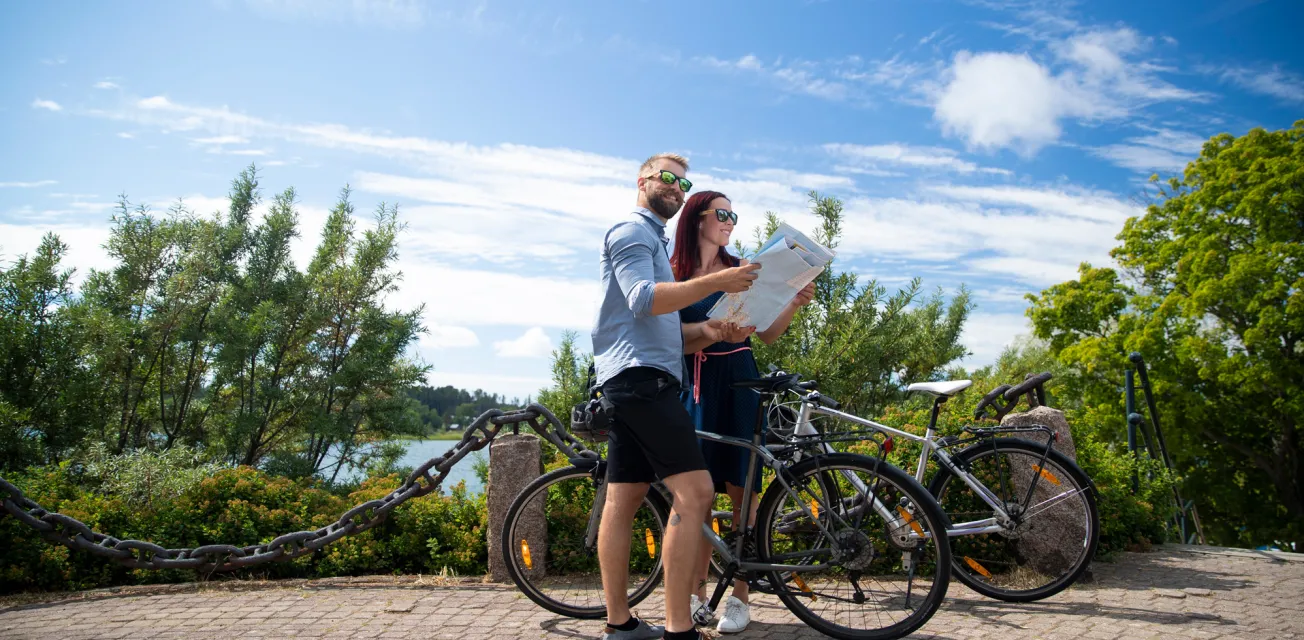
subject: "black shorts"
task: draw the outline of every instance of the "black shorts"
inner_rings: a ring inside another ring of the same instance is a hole
[[[680,384],[674,377],[663,371],[650,367],[633,367],[620,372],[602,386],[603,395],[614,408],[614,418],[609,435],[607,481],[618,483],[647,483],[689,471],[706,470],[707,466],[701,452],[691,417],[679,398]]]

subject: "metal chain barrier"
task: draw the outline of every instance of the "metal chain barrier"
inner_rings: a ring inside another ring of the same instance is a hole
[[[437,489],[455,464],[471,452],[483,449],[508,425],[518,434],[522,422],[553,444],[569,458],[598,456],[567,432],[552,412],[541,404],[533,403],[526,408],[508,413],[495,409],[484,412],[466,430],[462,439],[444,454],[429,460],[414,470],[400,487],[383,498],[364,502],[346,511],[334,522],[322,528],[284,534],[264,544],[241,547],[227,544],[213,544],[192,548],[168,549],[146,541],[120,539],[91,530],[88,526],[72,517],[47,510],[28,498],[15,486],[0,477],[0,490],[4,511],[38,531],[46,540],[97,555],[132,568],[145,569],[193,569],[212,572],[234,570],[274,561],[290,560],[318,550],[346,536],[365,531],[377,525],[393,510],[410,499],[423,496]]]

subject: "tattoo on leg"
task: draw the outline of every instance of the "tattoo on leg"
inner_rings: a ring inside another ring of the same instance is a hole
[[[675,526],[679,524],[681,519],[680,514],[676,513],[671,516],[669,523],[670,526]]]

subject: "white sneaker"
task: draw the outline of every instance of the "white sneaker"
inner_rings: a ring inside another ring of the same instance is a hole
[[[750,621],[750,610],[748,604],[730,595],[725,602],[725,611],[716,628],[720,633],[738,633],[746,629]]]
[[[709,607],[707,603],[702,601],[696,594],[692,594],[690,598],[690,611],[695,624],[698,625],[706,625],[715,616]]]

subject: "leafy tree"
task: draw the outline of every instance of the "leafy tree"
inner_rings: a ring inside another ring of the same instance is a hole
[[[1082,402],[1093,405],[1117,404],[1128,351],[1141,351],[1149,364],[1170,448],[1188,485],[1187,495],[1195,497],[1212,540],[1226,544],[1255,545],[1278,541],[1304,543],[1304,464],[1300,428],[1304,407],[1304,178],[1304,120],[1291,129],[1273,132],[1256,129],[1239,138],[1224,133],[1211,139],[1181,177],[1157,184],[1159,193],[1144,215],[1127,220],[1113,253],[1123,272],[1082,264],[1078,280],[1056,285],[1033,297],[1029,313],[1037,335],[1048,340],[1058,359],[1072,366],[1081,383]],[[1122,430],[1122,411],[1114,428]]]
[[[592,362],[592,354],[582,352],[576,345],[578,334],[573,331],[564,331],[561,337],[561,343],[552,353],[552,386],[539,391],[538,402],[547,407],[565,423],[569,420],[571,408],[576,404],[587,400],[588,396],[588,370]]]
[[[59,268],[68,247],[52,234],[46,234],[34,254],[19,256],[7,270],[0,271],[0,468],[15,469],[43,461],[46,450],[61,450],[75,445],[85,433],[88,404],[78,401],[78,390],[87,388],[90,380],[78,363],[80,338],[73,323],[71,278],[72,270]]]
[[[276,457],[275,467],[291,475],[305,475],[377,454],[369,444],[421,428],[407,392],[428,370],[406,358],[407,351],[421,330],[421,308],[398,312],[383,305],[402,275],[393,268],[400,226],[395,207],[379,206],[374,227],[357,230],[347,188],[329,217],[321,243],[306,271],[299,270],[291,259],[291,241],[299,235],[294,189],[276,195],[260,221],[253,213],[261,200],[257,171],[251,166],[232,182],[229,210],[201,218],[179,203],[162,216],[121,197],[106,247],[114,266],[90,273],[77,296],[59,263],[67,249],[55,236],[47,236],[33,257],[23,256],[0,274],[0,383],[0,449],[9,468],[61,459],[86,435],[103,443],[113,455],[135,450],[166,450],[181,444],[202,447],[207,455],[233,463],[257,465]]]
[[[769,363],[820,381],[821,389],[844,404],[851,411],[873,416],[891,402],[902,400],[907,384],[941,378],[947,366],[968,354],[960,340],[963,325],[973,307],[967,290],[963,286],[948,304],[940,290],[924,298],[920,279],[889,296],[885,287],[872,280],[862,284],[855,273],[835,270],[836,260],[817,278],[815,301],[798,312],[786,334],[771,346],[753,340],[757,361],[764,369]],[[839,244],[843,217],[841,201],[811,191],[811,211],[822,221],[813,239],[832,249]],[[750,249],[740,244],[736,247],[744,256],[755,250],[779,225],[778,217],[768,212],[765,226],[756,230],[756,245]]]

